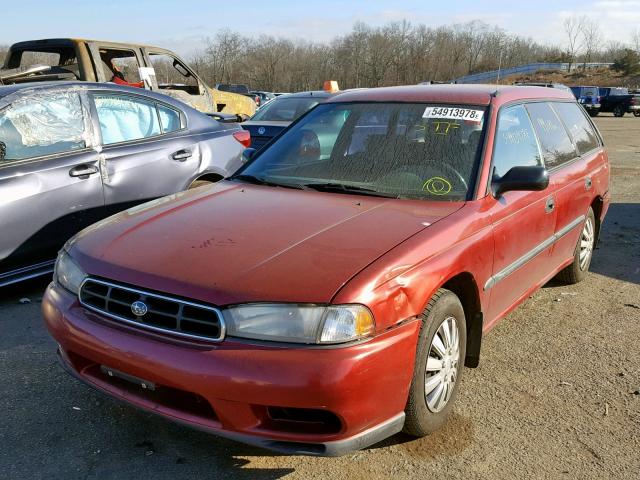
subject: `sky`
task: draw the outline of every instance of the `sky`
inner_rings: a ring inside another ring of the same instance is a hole
[[[500,27],[511,33],[530,37],[541,43],[558,44],[565,42],[562,26],[563,19],[574,14],[587,15],[598,20],[606,39],[629,44],[633,30],[640,27],[640,0],[554,0],[513,0],[507,1],[453,0],[428,1],[410,0],[303,0],[234,1],[216,0],[103,0],[99,2],[75,0],[22,0],[3,2],[1,10],[0,45],[28,39],[59,37],[75,37],[154,44],[186,55],[205,48],[205,38],[214,36],[219,29],[228,28],[249,36],[270,35],[315,41],[327,41],[338,35],[348,33],[355,22],[360,21],[375,26],[402,20],[434,26],[480,20]]]

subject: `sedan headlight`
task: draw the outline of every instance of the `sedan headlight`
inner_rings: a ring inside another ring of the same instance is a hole
[[[79,294],[80,286],[86,277],[86,273],[73,261],[66,251],[62,250],[58,256],[54,271],[54,277],[58,283],[75,295]]]
[[[223,311],[228,335],[232,336],[252,339],[311,344],[316,343],[330,344],[348,342],[368,336],[373,333],[375,325],[373,316],[367,308],[361,305],[316,306],[312,305],[281,304],[247,304],[227,308]]]

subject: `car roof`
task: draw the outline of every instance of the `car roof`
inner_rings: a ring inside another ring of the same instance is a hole
[[[433,85],[418,85],[351,90],[339,93],[327,101],[331,103],[342,102],[425,102],[488,105],[493,101],[501,104],[520,99],[570,99],[575,100],[573,96],[564,90],[544,87],[501,85],[465,84],[437,84]]]
[[[146,89],[115,84],[116,83],[100,83],[77,81],[52,81],[48,82],[29,82],[4,86],[0,86],[0,100],[13,94],[18,94],[23,91],[37,92],[51,90],[81,89],[88,90],[99,90],[120,91],[124,93],[128,93],[140,95],[180,108],[184,111],[193,109],[182,102],[164,94],[151,91]]]
[[[323,90],[316,90],[314,91],[304,91],[300,92],[283,94],[275,97],[279,99],[286,98],[330,98],[334,96],[340,92],[333,93],[327,92]]]

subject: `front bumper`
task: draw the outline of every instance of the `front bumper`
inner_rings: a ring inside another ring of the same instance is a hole
[[[419,325],[418,321],[408,322],[365,342],[344,347],[323,348],[281,346],[242,342],[230,338],[219,344],[194,343],[141,331],[101,317],[84,309],[73,296],[52,282],[43,299],[43,314],[47,328],[60,346],[61,362],[71,374],[108,395],[183,424],[235,440],[287,453],[334,456],[371,445],[402,430],[404,422],[404,410],[411,380]],[[328,412],[338,420],[336,428],[328,430],[321,425],[305,421],[283,422],[273,418],[270,408]],[[101,373],[100,366],[106,366],[159,387],[157,391],[169,391],[172,397],[189,397],[189,403],[151,396],[151,392],[132,383],[125,385]]]

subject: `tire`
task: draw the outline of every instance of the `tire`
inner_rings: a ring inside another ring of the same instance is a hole
[[[600,113],[599,110],[594,110],[592,109],[588,111],[589,116],[592,117],[596,117]]]
[[[596,225],[594,212],[590,206],[579,238],[574,253],[574,258],[572,263],[559,272],[557,278],[561,281],[568,284],[575,284],[583,280],[588,272],[595,244],[596,236]],[[585,252],[585,257],[581,258],[582,253]]]
[[[421,437],[438,430],[446,421],[453,407],[461,380],[466,350],[466,324],[464,310],[460,301],[454,293],[445,289],[439,289],[429,302],[422,316],[422,323],[417,346],[413,377],[405,410],[406,417],[403,431],[411,436]],[[457,327],[457,361],[455,353],[456,346],[455,337],[448,336],[451,340],[447,342],[444,329],[447,325],[452,332],[452,325]],[[437,377],[441,380],[426,381]],[[429,364],[430,371],[426,370],[429,357]],[[442,380],[442,376],[451,381]],[[437,351],[444,351],[444,356]],[[437,389],[441,389],[439,397]],[[439,402],[440,397],[444,403]]]
[[[625,114],[626,113],[624,107],[621,105],[616,105],[613,110],[613,115],[616,117],[623,117]]]
[[[636,117],[640,117],[640,111],[635,111],[634,110],[633,115]]]
[[[189,186],[189,190],[193,189],[198,188],[205,185],[210,185],[215,183],[207,180],[196,180]]]

